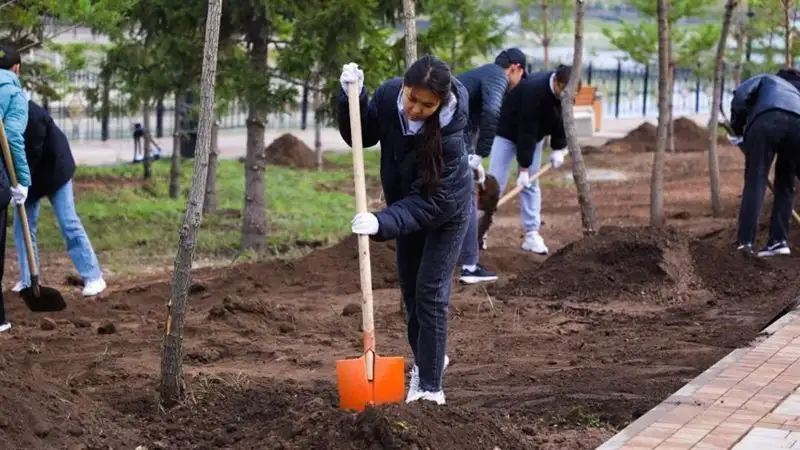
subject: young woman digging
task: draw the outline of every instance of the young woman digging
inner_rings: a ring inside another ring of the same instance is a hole
[[[352,233],[369,235],[376,241],[395,239],[399,281],[407,313],[407,332],[415,363],[413,367],[406,401],[427,400],[441,405],[446,403],[441,381],[449,360],[446,355],[448,310],[453,272],[457,263],[468,224],[474,182],[467,155],[463,134],[468,118],[467,90],[452,76],[448,65],[433,56],[425,56],[410,66],[403,78],[394,78],[382,83],[368,103],[363,73],[355,63],[344,65],[340,80],[343,88],[338,100],[339,127],[342,138],[351,146],[347,85],[355,82],[361,94],[363,147],[372,147],[380,142],[381,160],[381,183],[387,206],[378,212],[356,214],[352,222]]]

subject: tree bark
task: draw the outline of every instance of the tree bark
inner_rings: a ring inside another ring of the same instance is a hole
[[[162,352],[160,386],[161,403],[166,407],[172,407],[180,401],[183,393],[182,372],[182,341],[191,275],[191,267],[199,230],[202,220],[202,207],[206,181],[209,150],[211,145],[212,125],[214,118],[214,103],[220,21],[222,10],[222,0],[209,0],[205,37],[201,81],[201,105],[197,146],[194,164],[194,175],[183,223],[180,229],[178,249],[175,257],[170,299],[167,308],[167,317]]]
[[[316,90],[314,94],[314,99],[313,101],[315,114],[314,123],[314,145],[316,160],[317,170],[322,172],[324,164],[321,136],[322,128],[322,121],[319,113],[318,112],[321,105],[322,97],[320,90]]]
[[[736,3],[734,11],[734,17],[732,18],[731,27],[735,29],[736,47],[736,52],[737,58],[734,65],[733,82],[735,86],[741,85],[742,77],[742,71],[744,58],[745,44],[745,39],[749,31],[747,14],[748,6],[748,0],[741,0]]]
[[[708,124],[709,140],[708,160],[712,215],[719,218],[723,211],[720,189],[720,172],[717,151],[717,143],[718,139],[717,128],[719,113],[719,109],[722,99],[722,90],[723,66],[727,41],[734,9],[736,5],[736,0],[726,0],[720,37],[717,47],[714,72],[712,102],[710,117]]]
[[[143,147],[144,151],[143,166],[143,178],[146,182],[152,179],[152,149],[149,137],[150,129],[150,109],[149,99],[143,103],[142,110],[143,117],[144,139]]]
[[[572,67],[569,81],[565,91],[561,98],[562,116],[569,151],[571,158],[573,178],[576,186],[581,214],[582,225],[584,234],[594,234],[596,230],[596,211],[590,197],[590,188],[576,130],[574,118],[574,100],[576,96],[582,68],[584,8],[584,0],[576,0],[575,10],[574,43],[574,50]]]
[[[781,0],[781,6],[783,7],[784,17],[784,35],[785,45],[784,52],[785,68],[794,68],[792,53],[793,31],[793,4],[796,0]]]
[[[263,110],[263,106],[256,102],[250,102],[247,123],[247,138],[245,164],[245,189],[243,215],[241,243],[241,251],[252,250],[260,252],[265,248],[267,232],[266,197],[265,188],[265,168],[266,164],[265,145],[265,129],[266,115]],[[267,63],[269,39],[268,23],[265,17],[255,19],[254,30],[249,38],[251,46],[249,53],[249,64],[254,74],[267,77]]]
[[[657,131],[656,148],[652,170],[651,185],[651,211],[650,224],[655,227],[664,225],[663,202],[663,190],[665,155],[668,143],[668,127],[671,120],[669,92],[670,70],[668,11],[668,0],[657,0],[658,22],[658,46],[659,68],[659,96],[658,101],[659,111]]]
[[[405,60],[406,68],[410,67],[417,59],[417,41],[416,20],[415,5],[414,0],[403,0],[403,14],[405,46]]]
[[[183,136],[180,124],[179,115],[180,117],[179,108],[180,95],[177,91],[175,95],[174,118],[173,147],[171,158],[169,189],[169,194],[170,198],[177,199],[180,194],[180,186],[181,158],[180,151],[182,136]]]
[[[207,180],[203,205],[203,213],[206,214],[215,213],[217,209],[216,184],[216,175],[219,151],[218,144],[219,124],[215,117],[213,124],[208,166]]]

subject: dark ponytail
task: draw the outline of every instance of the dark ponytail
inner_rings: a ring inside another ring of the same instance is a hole
[[[431,55],[426,55],[411,65],[405,74],[403,84],[410,87],[419,87],[428,89],[441,99],[440,107],[425,120],[417,153],[418,166],[424,194],[430,196],[438,187],[443,173],[444,165],[442,146],[442,133],[439,113],[450,102],[452,77],[450,69],[446,63]]]

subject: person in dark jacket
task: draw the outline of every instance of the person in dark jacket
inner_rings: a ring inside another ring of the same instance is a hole
[[[561,113],[560,97],[568,82],[571,70],[570,66],[560,65],[556,70],[536,73],[522,80],[504,99],[496,134],[490,154],[489,174],[497,178],[502,193],[506,186],[511,164],[516,156],[518,167],[517,185],[523,185],[520,202],[522,222],[526,234],[521,248],[539,254],[547,254],[548,250],[539,232],[541,221],[541,194],[538,180],[531,181],[530,177],[540,168],[542,153],[542,142],[545,136],[550,136],[552,150],[549,161],[555,169],[563,164],[566,153],[566,140]]]
[[[465,135],[468,150],[472,149],[473,142],[477,142],[474,153],[470,151],[469,163],[471,168],[479,173],[477,183],[483,183],[485,176],[483,169],[483,158],[488,157],[494,139],[503,99],[507,91],[517,85],[526,75],[526,55],[515,47],[503,51],[497,56],[494,62],[463,73],[457,77],[467,90],[469,97],[469,115],[468,129]],[[461,257],[462,266],[460,281],[467,284],[497,280],[497,275],[483,267],[479,262],[477,195],[471,203],[475,205],[465,239]]]
[[[47,111],[33,101],[28,101],[29,112],[27,126],[24,134],[26,154],[31,173],[32,182],[25,205],[35,253],[35,260],[38,264],[37,229],[41,198],[48,197],[66,245],[67,251],[76,269],[84,282],[83,296],[94,296],[104,292],[106,286],[98,260],[75,208],[72,179],[76,169],[76,165],[67,138],[54,122]],[[12,289],[17,292],[30,285],[30,270],[26,256],[22,227],[17,209],[14,210],[14,236],[20,272],[20,279]]]
[[[406,309],[408,338],[415,360],[406,401],[426,400],[441,404],[446,403],[441,381],[449,361],[446,355],[448,311],[452,279],[468,224],[474,183],[463,134],[468,118],[468,95],[464,86],[453,77],[447,64],[432,56],[424,56],[410,66],[404,76],[388,80],[377,89],[368,104],[363,82],[363,72],[353,63],[345,65],[340,79],[343,89],[338,100],[339,132],[348,145],[352,145],[346,89],[348,83],[356,83],[360,91],[363,142],[364,148],[380,144],[381,159],[380,176],[386,207],[377,212],[356,214],[352,222],[352,232],[369,235],[376,241],[395,239],[400,289]]]
[[[789,224],[793,207],[794,177],[797,170],[800,153],[800,92],[789,82],[778,76],[770,75],[759,75],[744,81],[734,92],[730,109],[731,126],[734,136],[730,138],[732,144],[741,145],[745,154],[744,184],[739,214],[737,248],[744,251],[753,251],[769,172],[773,159],[777,157],[775,164],[774,197],[768,240],[765,246],[758,252],[758,256],[790,255],[790,249],[787,242]]]

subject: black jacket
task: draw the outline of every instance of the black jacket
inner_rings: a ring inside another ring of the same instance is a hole
[[[467,90],[469,98],[469,120],[466,135],[469,145],[468,150],[471,150],[471,142],[473,134],[478,133],[479,137],[475,153],[483,157],[489,157],[498,124],[503,99],[509,84],[508,77],[502,68],[496,64],[491,63],[466,72],[457,77]]]
[[[749,127],[756,118],[767,111],[776,110],[781,110],[795,115],[800,116],[800,92],[790,82],[773,75],[758,75],[746,80],[735,90],[731,104],[731,127],[736,135],[744,137]]]
[[[379,233],[372,238],[376,240],[387,240],[419,231],[435,229],[462,214],[466,214],[474,185],[470,168],[463,134],[468,118],[467,92],[463,85],[453,78],[453,91],[458,102],[452,120],[442,128],[443,140],[442,144],[444,168],[439,188],[428,197],[422,193],[416,158],[416,149],[419,144],[420,135],[404,135],[398,108],[398,101],[403,80],[399,77],[388,80],[376,90],[371,100],[367,104],[367,91],[363,88],[360,98],[363,146],[367,148],[380,143],[381,158],[380,177],[384,196],[387,206],[376,214],[379,224]],[[352,145],[347,96],[343,90],[338,97],[338,118],[340,134],[348,145]]]
[[[24,134],[26,154],[31,173],[31,182],[26,203],[31,203],[53,194],[74,176],[76,165],[67,138],[55,123],[47,111],[33,101],[29,101],[29,110],[27,127]]]
[[[532,163],[536,144],[546,136],[551,135],[551,147],[557,151],[566,147],[566,141],[561,112],[560,98],[556,97],[550,86],[550,78],[554,71],[548,71],[534,74],[524,79],[506,95],[502,105],[499,124],[497,130],[497,135],[515,143],[517,148],[517,160],[521,168],[528,168]]]

